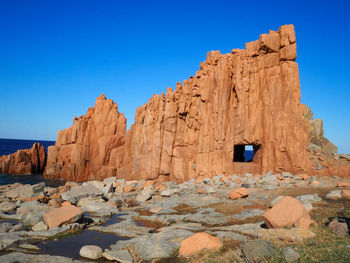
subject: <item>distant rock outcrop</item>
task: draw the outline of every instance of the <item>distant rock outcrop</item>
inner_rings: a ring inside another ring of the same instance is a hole
[[[118,111],[116,104],[102,96],[98,98],[95,107],[89,110],[86,116],[75,119],[72,127],[59,132],[56,145],[49,148],[48,164],[45,172],[45,176],[80,181],[91,179],[100,179],[113,175],[130,180],[135,179],[166,181],[171,180],[182,181],[203,176],[212,177],[219,174],[280,172],[285,171],[296,173],[350,175],[350,165],[348,161],[343,161],[338,165],[336,158],[336,147],[323,137],[322,121],[312,119],[312,115],[305,105],[300,104],[300,87],[298,66],[295,60],[297,55],[294,25],[284,25],[279,30],[260,35],[259,39],[246,44],[246,49],[235,49],[229,54],[222,54],[218,51],[209,52],[206,61],[202,63],[195,76],[176,84],[176,89],[168,88],[165,94],[155,95],[145,104],[136,111],[135,122],[126,134],[126,119]],[[253,147],[254,157],[251,162],[244,162],[245,146]]]
[[[48,156],[47,165],[44,175],[47,178],[61,178],[66,180],[79,181],[83,181],[97,179],[101,179],[116,175],[116,169],[120,167],[123,156],[123,151],[125,142],[126,126],[126,120],[123,114],[119,113],[117,104],[110,99],[108,101],[105,96],[101,95],[96,101],[94,108],[89,108],[85,116],[74,118],[72,126],[68,128],[58,132],[57,140],[54,146],[48,147]]]
[[[24,174],[39,173],[43,172],[45,167],[46,161],[46,154],[45,150],[43,146],[36,142],[33,145],[31,149],[18,150],[17,152],[8,155],[0,156],[0,173],[19,174]]]

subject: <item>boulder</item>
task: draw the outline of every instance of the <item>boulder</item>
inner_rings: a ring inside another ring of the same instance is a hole
[[[214,250],[220,249],[223,245],[219,239],[207,233],[201,232],[193,235],[185,239],[181,242],[181,245],[179,251],[179,255],[184,256],[186,257],[197,253],[203,249],[216,249]]]
[[[64,224],[72,223],[78,221],[83,215],[83,211],[77,207],[73,205],[69,205],[59,208],[55,209],[45,214],[44,219],[44,220],[46,224],[50,229],[53,228],[58,227]]]
[[[231,192],[230,193],[229,198],[233,200],[238,199],[243,197],[247,197],[249,194],[248,190],[246,188],[242,187],[237,189],[236,189]]]
[[[329,225],[329,229],[336,235],[340,237],[343,237],[349,233],[349,230],[347,225],[344,221],[344,223],[342,223],[336,220],[333,220]]]
[[[99,246],[93,245],[85,245],[80,249],[79,254],[82,257],[90,259],[99,259],[102,257],[103,251]]]
[[[295,226],[295,227],[308,229],[312,221],[308,213],[303,205],[296,199],[292,197],[285,196],[272,208],[263,215],[264,220],[268,228],[279,228]]]

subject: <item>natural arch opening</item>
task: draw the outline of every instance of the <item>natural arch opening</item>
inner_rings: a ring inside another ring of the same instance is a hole
[[[236,144],[238,145],[234,145],[234,151],[233,162],[249,162],[253,161],[255,155],[258,150],[260,149],[261,145],[243,144]]]

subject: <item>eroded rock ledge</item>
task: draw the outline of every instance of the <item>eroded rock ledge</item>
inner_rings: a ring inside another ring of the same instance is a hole
[[[103,95],[97,99],[94,108],[89,109],[85,116],[74,119],[73,126],[59,132],[55,146],[48,147],[48,162],[45,172],[46,178],[62,178],[68,180],[82,181],[103,178],[115,175],[130,180],[184,181],[202,176],[212,177],[219,174],[248,173],[266,173],[267,171],[317,174],[350,176],[350,165],[348,159],[340,159],[331,151],[336,151],[336,147],[323,137],[322,125],[318,120],[313,120],[305,105],[300,104],[300,86],[298,68],[296,61],[296,39],[293,25],[284,25],[279,30],[260,35],[259,39],[246,44],[246,49],[235,49],[229,54],[222,54],[218,51],[209,52],[206,61],[200,64],[200,69],[195,76],[176,84],[175,90],[168,88],[166,94],[154,95],[149,102],[136,110],[135,123],[126,133],[126,119],[118,110],[117,105]],[[252,145],[255,153],[253,162],[242,162],[244,145]]]

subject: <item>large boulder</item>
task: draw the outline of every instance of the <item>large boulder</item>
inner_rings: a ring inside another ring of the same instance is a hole
[[[279,228],[295,226],[295,227],[300,228],[308,229],[312,221],[310,217],[303,204],[301,203],[295,198],[289,196],[285,196],[273,207],[263,215],[264,220],[268,228]]]
[[[83,215],[83,211],[77,207],[72,205],[65,205],[67,206],[63,206],[60,208],[55,209],[49,212],[44,215],[44,220],[47,225],[50,229],[53,228],[61,226],[61,225],[75,222],[80,219]]]
[[[203,249],[220,249],[223,245],[219,239],[209,234],[204,232],[200,232],[193,235],[187,238],[181,242],[181,245],[179,251],[179,255],[184,256],[189,256],[197,253]]]
[[[18,150],[17,152],[8,155],[0,156],[0,173],[20,174],[24,174],[39,173],[43,172],[46,162],[46,155],[45,148],[37,142],[33,144],[31,149]]]

